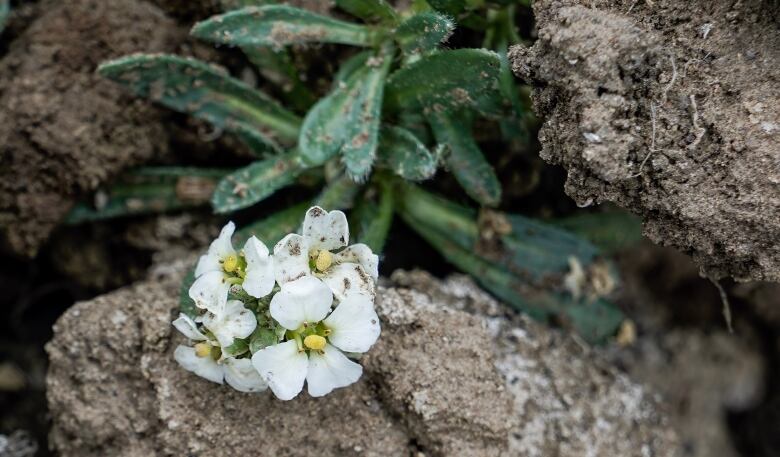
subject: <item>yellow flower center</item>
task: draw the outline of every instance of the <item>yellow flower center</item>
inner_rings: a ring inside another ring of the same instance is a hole
[[[233,273],[239,267],[239,262],[238,258],[235,254],[231,254],[226,257],[223,262],[223,268],[225,272],[229,273]]]
[[[314,350],[323,350],[326,344],[326,340],[324,337],[317,335],[308,335],[304,340],[304,345],[308,348]]]
[[[326,271],[332,264],[333,260],[333,256],[329,251],[325,250],[321,250],[318,254],[315,263],[316,269],[321,272]]]
[[[199,343],[194,345],[194,347],[196,355],[201,358],[206,357],[211,355],[211,346],[207,343]]]

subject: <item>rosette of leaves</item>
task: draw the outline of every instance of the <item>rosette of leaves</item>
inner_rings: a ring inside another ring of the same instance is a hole
[[[313,203],[331,209],[349,209],[357,241],[369,244],[375,252],[381,252],[396,213],[458,267],[476,275],[480,275],[450,249],[468,250],[476,242],[414,213],[408,183],[431,179],[440,167],[452,174],[463,190],[480,208],[498,206],[502,188],[494,170],[483,154],[473,132],[475,120],[486,119],[500,125],[504,139],[526,138],[522,120],[527,116],[506,62],[506,46],[517,41],[512,22],[514,1],[489,2],[488,15],[482,14],[486,2],[474,0],[415,1],[407,10],[398,11],[383,0],[335,0],[336,6],[356,19],[352,22],[265,0],[231,0],[224,13],[195,24],[191,34],[205,41],[240,48],[276,97],[229,74],[224,68],[189,57],[157,54],[137,54],[106,62],[98,68],[100,74],[155,102],[204,121],[244,142],[258,159],[219,178],[209,201],[216,213],[228,213],[250,207],[285,188],[310,179],[320,180],[321,191]],[[595,331],[590,311],[607,309],[604,300],[586,305],[566,299],[562,291],[545,291],[543,287],[517,288],[505,279],[483,280],[483,285],[510,303],[544,319],[552,314],[565,316],[575,328],[595,341],[609,334],[617,325],[611,308]],[[325,43],[353,49],[339,64],[328,91],[323,94],[316,84],[306,85],[290,51],[299,47]],[[553,263],[544,249],[522,250],[516,242],[500,245],[516,260],[525,255],[539,256],[535,270],[561,273],[568,250],[582,248],[569,238],[552,236],[544,246],[557,249]],[[245,228],[238,237],[255,234],[270,246],[283,234],[295,230],[301,211],[293,206]],[[463,48],[445,50],[442,46],[454,31],[456,19],[470,28],[486,33],[484,44],[498,50]],[[544,300],[514,300],[511,293],[546,296]],[[477,224],[471,211],[458,211],[458,218]],[[509,267],[495,259],[488,259],[494,270]],[[516,282],[528,281],[528,275],[511,273]],[[587,263],[597,256],[590,252],[581,260]]]

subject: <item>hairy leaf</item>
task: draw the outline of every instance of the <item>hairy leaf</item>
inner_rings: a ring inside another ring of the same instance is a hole
[[[464,11],[467,3],[466,0],[427,0],[428,4],[433,8],[438,11],[440,11],[450,15],[456,15]]]
[[[351,224],[355,233],[356,242],[367,244],[375,253],[381,253],[383,249],[392,224],[394,209],[394,192],[386,182],[382,182],[378,190],[378,195],[371,197],[365,195],[360,201],[357,207],[351,216]],[[376,190],[370,189],[367,194]]]
[[[393,24],[398,22],[398,16],[393,7],[388,4],[385,0],[336,0],[335,2],[338,7],[347,12],[368,22],[385,22]]]
[[[466,109],[474,109],[487,116],[499,116],[502,112],[502,106],[498,83],[500,68],[500,58],[495,52],[479,49],[459,49],[429,54],[392,74],[388,80],[386,95],[388,108],[396,110],[419,108],[429,112],[459,111]]]
[[[478,146],[471,132],[471,125],[462,116],[452,115],[445,113],[431,113],[428,117],[435,137],[438,143],[447,146],[449,153],[445,154],[445,164],[468,195],[481,204],[487,206],[496,206],[501,200],[501,185],[492,167],[487,161]]]
[[[569,272],[570,259],[574,259],[586,269],[594,265],[598,251],[591,244],[564,231],[518,216],[495,213],[493,217],[506,217],[508,221],[477,224],[474,212],[432,195],[408,184],[401,189],[402,203],[398,206],[405,221],[451,262],[474,277],[480,283],[504,301],[537,319],[545,321],[554,317],[575,329],[589,342],[601,342],[614,333],[623,318],[622,313],[612,304],[600,297],[575,296],[566,289],[564,278]],[[491,239],[484,238],[489,232]]]
[[[164,212],[206,205],[220,179],[228,174],[230,170],[190,168],[186,167],[147,167],[130,171],[122,175],[108,188],[99,190],[95,193],[91,204],[81,203],[75,205],[64,222],[71,224],[134,215]]]
[[[331,90],[334,91],[341,87],[360,69],[366,66],[366,63],[374,54],[373,50],[367,50],[358,53],[352,56],[342,63],[340,65],[338,70],[335,74],[333,80]]]
[[[9,0],[0,0],[0,34],[4,30],[10,11],[10,4]]]
[[[189,295],[189,290],[195,280],[195,270],[193,267],[187,274],[183,280],[180,289],[179,295],[180,311],[192,319],[195,319],[199,314],[199,310],[194,302]]]
[[[370,172],[376,155],[385,77],[391,61],[390,54],[383,54],[378,57],[372,57],[364,67],[357,69],[345,83],[336,88],[327,96],[319,101],[306,116],[301,131],[299,145],[302,155],[308,163],[318,166],[339,153],[346,167],[347,173],[355,180],[363,180]]]
[[[225,213],[248,207],[262,200],[282,188],[293,183],[295,178],[305,169],[296,150],[292,152],[257,161],[228,175],[219,182],[212,197],[212,206],[217,213]]]
[[[251,336],[250,334],[248,349],[252,354],[266,347],[277,344],[278,340],[275,330],[262,326],[258,326]]]
[[[618,210],[611,210],[606,212],[592,213],[579,213],[565,218],[548,221],[550,224],[576,234],[581,237],[587,239],[607,253],[612,253],[631,246],[639,242],[642,238],[642,227],[640,219],[626,211]]]
[[[422,181],[430,178],[435,174],[438,164],[438,156],[432,152],[410,131],[400,127],[392,126],[386,126],[381,129],[378,154],[382,163],[403,178],[413,181]]]
[[[446,41],[454,31],[455,27],[455,23],[450,17],[434,12],[424,12],[415,15],[409,18],[398,27],[395,32],[394,37],[403,52],[407,54],[420,54],[433,50],[442,42]]]
[[[191,32],[196,37],[213,42],[241,46],[264,46],[281,47],[287,45],[315,42],[337,43],[360,46],[371,46],[377,42],[378,36],[376,31],[368,27],[338,20],[302,9],[284,5],[269,5],[257,7],[247,7],[212,17],[195,25]]]
[[[348,209],[352,208],[356,196],[361,187],[345,174],[342,175],[331,181],[320,194],[313,203],[329,211],[339,209]]]
[[[300,229],[306,210],[311,206],[309,202],[304,202],[292,206],[275,213],[261,220],[252,223],[238,230],[234,236],[234,245],[238,246],[242,246],[251,236],[255,236],[262,241],[268,248],[272,250],[274,245],[289,233],[297,232]]]
[[[267,144],[269,149],[276,150],[275,139],[292,144],[297,138],[301,120],[264,94],[229,76],[224,69],[195,59],[159,54],[138,54],[103,63],[97,70],[100,74],[124,85],[139,95],[147,97],[170,108],[205,120],[216,126],[238,134],[244,139],[249,138],[250,146],[256,147],[260,144]]]

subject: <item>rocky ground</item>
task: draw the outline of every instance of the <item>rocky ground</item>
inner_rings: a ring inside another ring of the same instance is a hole
[[[705,274],[716,279],[730,275],[736,279],[780,281],[780,135],[780,10],[775,2],[766,0],[699,0],[684,2],[673,0],[539,0],[534,2],[539,38],[530,48],[516,46],[511,53],[515,73],[535,86],[534,99],[537,113],[546,120],[540,134],[543,158],[568,169],[567,193],[583,207],[606,200],[615,202],[643,217],[645,234],[657,243],[674,247],[693,256]]]

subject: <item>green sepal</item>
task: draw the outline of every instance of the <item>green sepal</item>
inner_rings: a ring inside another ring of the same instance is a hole
[[[237,357],[249,352],[250,348],[247,339],[234,339],[232,344],[222,349],[224,352],[233,357]]]
[[[125,86],[138,95],[146,97],[169,108],[207,121],[219,128],[239,134],[242,138],[248,135],[253,137],[252,148],[265,143],[267,151],[278,151],[277,141],[289,144],[296,141],[301,121],[298,117],[281,106],[268,96],[232,77],[222,68],[196,59],[162,54],[137,54],[102,63],[98,69],[98,73]]]
[[[401,202],[397,206],[403,219],[449,261],[472,276],[482,285],[510,305],[542,321],[554,319],[575,330],[589,342],[602,342],[613,334],[624,318],[620,310],[603,298],[575,297],[565,290],[564,277],[569,271],[569,259],[575,259],[586,269],[600,259],[598,249],[588,242],[560,229],[516,215],[503,215],[495,213],[508,227],[504,227],[489,240],[482,239],[482,234],[489,228],[477,226],[475,212],[423,191],[411,185],[402,185],[401,190]]]
[[[356,17],[368,22],[383,22],[391,24],[396,24],[399,19],[395,9],[384,0],[335,0],[336,5],[341,9]]]
[[[211,200],[215,213],[225,213],[248,207],[266,198],[276,191],[293,183],[298,175],[306,169],[297,151],[293,151],[257,161],[226,176],[218,183]]]
[[[430,113],[427,117],[437,142],[446,146],[448,151],[443,157],[447,167],[467,194],[482,205],[489,206],[497,206],[501,199],[501,184],[492,166],[488,163],[471,133],[471,124],[465,116],[448,113]]]
[[[271,250],[273,250],[274,245],[283,238],[286,234],[297,232],[301,225],[306,211],[311,205],[307,202],[303,202],[292,206],[277,212],[261,220],[252,223],[238,230],[234,236],[234,245],[241,246],[252,236],[256,236],[260,240]]]
[[[329,182],[315,200],[314,204],[323,208],[328,211],[335,210],[342,210],[352,208],[357,194],[362,187],[353,181],[348,175],[342,174]]]
[[[278,338],[275,330],[267,327],[258,325],[258,326],[249,338],[248,350],[253,354],[260,350],[278,343]]]
[[[299,141],[300,152],[308,164],[319,165],[339,154],[351,178],[357,181],[363,181],[370,172],[376,156],[385,78],[392,59],[392,51],[386,50],[374,58],[373,64],[369,61],[362,67],[356,70],[345,82],[316,104],[309,112],[304,120]]]
[[[89,204],[84,202],[77,203],[68,214],[64,222],[68,224],[76,224],[84,222],[136,215],[166,212],[207,205],[218,182],[231,171],[218,169],[205,169],[190,167],[145,167],[131,170],[121,175],[107,188],[98,190],[92,197],[93,203]]]
[[[396,71],[388,78],[385,103],[390,110],[405,110],[422,109],[428,112],[458,111],[473,109],[487,116],[500,117],[503,112],[498,80],[501,65],[499,56],[494,52],[482,49],[459,49],[431,53]]]
[[[190,34],[201,39],[213,42],[238,46],[269,46],[278,48],[282,46],[315,42],[328,43],[336,43],[359,46],[373,46],[379,38],[377,31],[368,27],[338,20],[302,9],[284,5],[268,5],[257,7],[247,7],[212,17],[195,25]]]
[[[189,295],[189,289],[195,281],[195,268],[192,268],[185,276],[181,284],[179,298],[180,307],[179,311],[192,319],[194,319],[200,315],[199,310],[194,302]]]
[[[435,153],[430,150],[409,130],[396,126],[385,126],[381,129],[378,153],[380,163],[405,179],[412,181],[421,181],[431,178],[436,172],[439,159]]]
[[[421,54],[433,50],[441,43],[447,40],[451,35],[455,28],[455,22],[449,17],[432,11],[430,12],[422,12],[411,17],[401,24],[394,33],[394,37],[400,48],[406,54]]]

